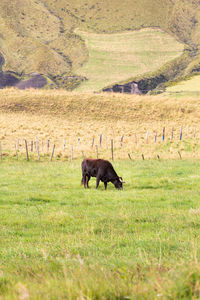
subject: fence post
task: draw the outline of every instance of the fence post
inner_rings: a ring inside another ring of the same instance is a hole
[[[102,146],[102,134],[100,134],[100,149]]]
[[[84,159],[85,158],[84,153],[84,151],[80,151],[82,152],[82,158]]]
[[[194,138],[196,135],[196,127],[194,127]]]
[[[156,131],[155,138],[155,144],[157,141],[157,133]]]
[[[31,152],[33,152],[33,141],[31,141]]]
[[[54,143],[52,151],[51,158],[50,160],[52,161],[54,153],[55,148],[55,144]]]
[[[123,143],[123,139],[124,137],[122,134],[120,144],[122,148]]]
[[[113,143],[113,139],[111,139],[111,149],[112,161],[114,160],[114,154]]]
[[[130,153],[128,153],[128,156],[131,161],[132,159]]]
[[[66,140],[64,140],[63,145],[63,152],[65,152],[66,142]]]
[[[182,127],[181,125],[180,132],[180,140],[182,140]]]
[[[79,149],[80,142],[80,138],[78,138],[77,141],[77,149]]]
[[[93,148],[94,144],[94,138],[93,136],[91,147]]]
[[[39,148],[37,137],[36,138],[36,147],[39,161],[40,161],[40,157]]]
[[[148,142],[149,130],[148,132],[147,130],[145,139],[146,141],[146,145]]]
[[[178,151],[178,153],[181,160],[182,158],[180,151]]]
[[[25,138],[25,143],[26,153],[27,161],[29,161],[29,157],[28,150],[27,140]]]
[[[135,143],[137,146],[137,134],[135,132]]]
[[[165,139],[165,126],[163,129],[163,133],[162,137],[163,143]]]
[[[19,148],[19,138],[17,138],[17,151]]]
[[[49,152],[50,142],[49,138],[47,141],[47,152]]]

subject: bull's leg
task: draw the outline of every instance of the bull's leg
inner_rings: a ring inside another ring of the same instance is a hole
[[[88,188],[89,188],[89,184],[90,176],[85,177],[88,179],[86,179],[87,187]]]
[[[104,182],[104,185],[106,191],[107,189],[107,182]]]
[[[83,180],[84,188],[86,188],[86,183],[87,177],[85,173],[83,176]]]
[[[100,179],[98,176],[96,179],[96,189],[97,189],[99,185]]]

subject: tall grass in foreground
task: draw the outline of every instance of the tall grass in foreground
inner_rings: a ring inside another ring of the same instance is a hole
[[[58,162],[49,163],[25,162],[14,162],[7,158],[0,166],[0,228],[1,232],[0,247],[0,294],[2,299],[158,299],[198,299],[200,294],[199,236],[200,232],[199,215],[200,217],[199,192],[200,164],[199,160],[189,161],[115,161],[114,166],[118,174],[126,180],[123,191],[117,191],[111,183],[108,188],[105,192],[102,185],[95,191],[95,181],[91,179],[91,188],[85,191],[80,184],[81,177],[80,166],[80,161],[70,163]]]

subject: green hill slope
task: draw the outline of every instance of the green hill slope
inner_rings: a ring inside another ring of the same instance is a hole
[[[85,32],[108,33],[112,33],[138,29],[148,27],[158,27],[172,35],[186,45],[187,49],[184,60],[184,65],[173,74],[172,78],[184,76],[200,70],[200,57],[198,48],[200,43],[200,30],[199,24],[200,16],[199,1],[195,0],[191,1],[181,0],[128,0],[124,1],[114,0],[108,2],[100,0],[96,2],[90,0],[68,1],[62,0],[58,1],[48,0],[12,0],[11,2],[7,0],[1,0],[0,5],[0,52],[3,56],[5,60],[3,67],[3,72],[10,71],[15,72],[19,78],[24,78],[29,74],[33,72],[37,72],[45,75],[48,79],[49,84],[55,87],[64,87],[72,89],[78,85],[84,78],[76,76],[76,71],[88,60],[88,50],[85,42],[82,37],[75,33],[76,27]]]

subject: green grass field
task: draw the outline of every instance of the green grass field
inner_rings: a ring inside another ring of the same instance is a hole
[[[169,61],[181,55],[184,47],[183,44],[179,43],[176,39],[164,32],[158,29],[144,29],[139,31],[110,34],[99,34],[82,32],[77,30],[76,33],[80,35],[86,42],[89,53],[89,60],[80,69],[76,70],[77,74],[88,78],[88,80],[81,84],[77,89],[79,91],[98,91],[111,84],[113,84],[147,72],[154,71]]]
[[[178,82],[177,84],[175,83],[171,86],[167,87],[166,90],[165,95],[169,96],[170,95],[176,96],[191,95],[197,96],[196,95],[200,96],[200,75],[196,75],[186,80]]]
[[[108,184],[108,190],[104,192],[102,183],[99,189],[95,191],[95,182],[93,178],[90,190],[84,190],[80,183],[81,178],[80,161],[44,163],[17,161],[4,158],[0,170],[0,217],[1,221],[0,258],[0,299],[199,299],[200,293],[199,235],[200,224],[199,220],[200,212],[199,198],[200,180],[200,160],[138,161],[114,161],[114,166],[119,176],[123,177],[126,182],[122,191],[115,190],[112,184]]]

